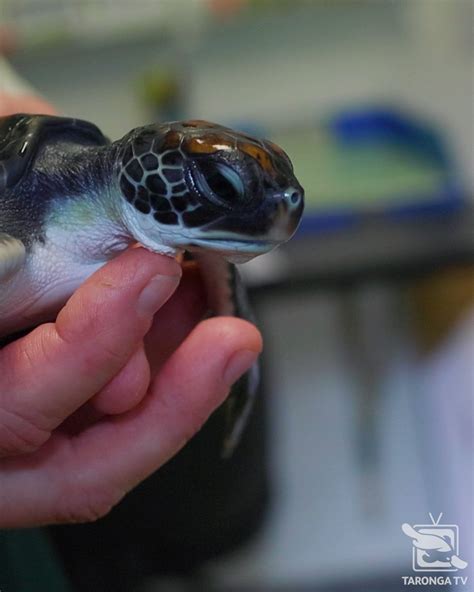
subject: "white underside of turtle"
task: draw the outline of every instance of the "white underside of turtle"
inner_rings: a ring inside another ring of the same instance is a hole
[[[54,318],[58,311],[80,284],[116,254],[125,249],[129,245],[117,233],[117,225],[99,215],[94,221],[89,215],[86,225],[74,212],[77,207],[77,203],[65,201],[44,224],[44,235],[41,241],[32,242],[28,251],[18,256],[15,273],[5,273],[0,285],[0,334],[4,335]],[[7,258],[0,256],[0,277]],[[11,248],[21,252],[21,244],[13,244]]]
[[[94,221],[89,217],[87,225],[75,219],[73,209],[78,207],[76,202],[73,208],[64,205],[54,214],[54,222],[47,224],[44,240],[33,244],[29,253],[24,253],[23,247],[14,240],[10,246],[10,255],[0,260],[0,278],[4,268],[4,280],[0,284],[0,336],[4,335],[54,319],[58,311],[81,284],[108,261],[137,242],[136,236],[126,235],[122,226],[115,221],[105,219],[100,216]],[[227,264],[219,251],[213,252],[195,251],[194,258],[198,261],[205,285],[208,289],[209,305],[215,315],[232,315],[234,308],[227,282]],[[156,236],[152,242],[148,236],[147,244],[138,243],[153,252],[170,256],[175,256],[183,250],[158,243],[161,237]],[[20,263],[11,275],[11,261],[15,258]]]

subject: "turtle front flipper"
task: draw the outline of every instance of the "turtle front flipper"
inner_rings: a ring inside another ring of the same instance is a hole
[[[0,196],[3,191],[13,188],[22,179],[34,162],[41,147],[54,138],[57,140],[62,139],[77,146],[86,145],[100,146],[108,143],[107,139],[94,124],[78,119],[54,116],[25,114],[21,113],[0,118]]]
[[[226,458],[231,456],[241,437],[254,403],[260,380],[258,360],[233,386],[229,395],[224,404],[225,422],[222,456]],[[234,316],[247,320],[253,323],[255,322],[253,313],[249,303],[245,286],[235,265],[227,263],[230,278],[231,296],[234,308]]]
[[[198,262],[200,270],[206,289],[209,309],[211,316],[234,316],[255,323],[254,317],[248,299],[246,290],[236,266],[230,263],[220,256],[213,253],[200,251],[192,253],[192,258]],[[226,458],[230,457],[239,442],[255,400],[259,383],[259,366],[256,362],[251,369],[234,384],[222,408],[225,424],[224,426],[222,456]]]
[[[0,283],[9,279],[20,269],[24,262],[26,257],[26,250],[23,242],[6,233],[0,232]]]

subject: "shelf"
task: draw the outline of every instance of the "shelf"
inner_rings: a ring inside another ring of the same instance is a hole
[[[448,216],[437,216],[401,221],[387,221],[373,218],[354,226],[337,231],[296,237],[281,249],[263,256],[243,266],[242,271],[244,277],[254,292],[278,289],[291,290],[298,288],[320,289],[337,288],[364,281],[377,280],[399,281],[419,276],[449,265],[474,263],[474,209],[468,208]],[[264,268],[271,269],[271,273],[263,273]]]

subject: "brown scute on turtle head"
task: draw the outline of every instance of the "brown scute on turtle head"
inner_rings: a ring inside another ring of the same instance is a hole
[[[277,176],[273,157],[289,159],[281,148],[269,141],[260,141],[245,133],[236,131],[220,125],[201,120],[192,120],[181,123],[181,127],[194,128],[188,137],[184,130],[182,148],[189,155],[196,155],[213,154],[220,151],[229,151],[237,149],[246,154],[258,162],[261,167],[271,176]],[[200,128],[202,133],[197,132]]]
[[[227,151],[235,148],[235,141],[221,134],[210,133],[197,137],[189,137],[184,139],[182,147],[189,154],[212,154],[221,151]]]
[[[264,140],[263,143],[266,148],[272,150],[276,154],[282,158],[291,166],[291,161],[289,157],[286,153],[280,146],[269,140]]]
[[[179,148],[188,156],[199,156],[213,155],[219,152],[227,152],[238,151],[256,161],[261,168],[278,185],[284,184],[284,177],[293,172],[291,163],[287,155],[279,146],[268,140],[260,140],[244,132],[236,131],[222,125],[199,119],[171,122],[161,141],[161,150],[165,152]]]
[[[178,148],[180,144],[182,138],[182,134],[176,130],[171,130],[166,133],[163,139],[161,149],[164,150],[169,150]]]
[[[256,160],[263,169],[268,173],[274,177],[276,173],[271,158],[267,151],[254,142],[238,142],[239,149]]]

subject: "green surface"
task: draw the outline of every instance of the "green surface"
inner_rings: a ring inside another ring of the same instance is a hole
[[[370,142],[346,145],[337,142],[322,126],[321,128],[302,132],[289,132],[273,135],[272,139],[283,147],[292,159],[297,177],[305,189],[307,207],[313,210],[355,209],[360,210],[378,210],[390,205],[431,199],[445,179],[445,172],[441,170],[428,158],[408,146],[394,145]]]
[[[72,592],[70,587],[59,563],[45,531],[41,529],[22,529],[16,530],[0,531],[0,592]]]

